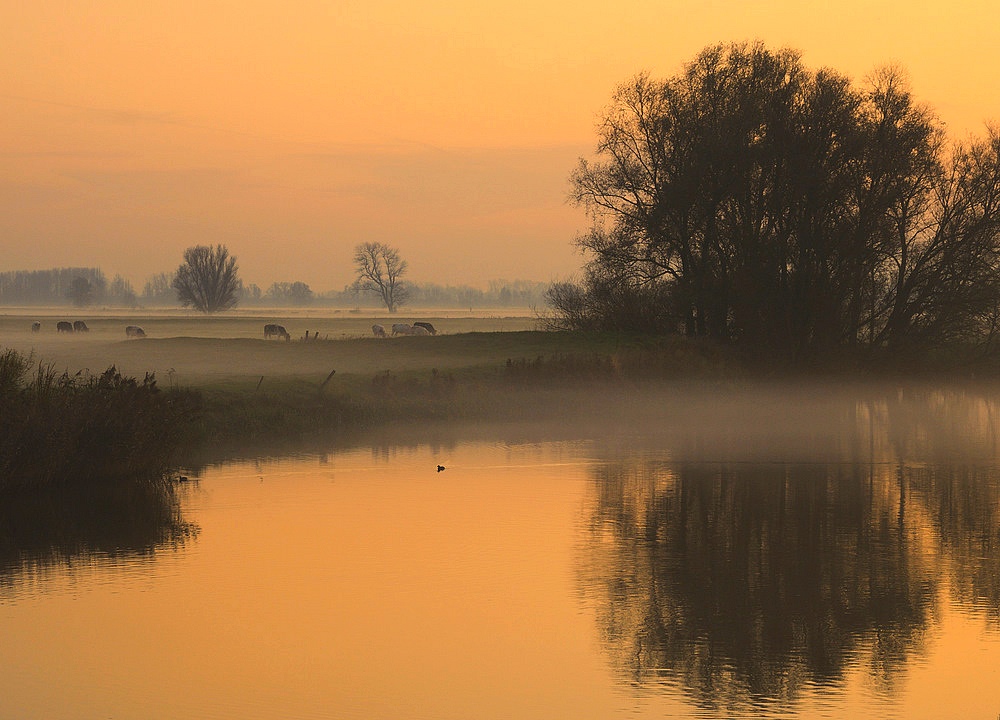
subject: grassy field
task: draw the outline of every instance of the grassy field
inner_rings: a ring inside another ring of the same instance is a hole
[[[425,312],[396,316],[314,311],[289,314],[288,310],[265,313],[247,312],[208,316],[176,312],[142,313],[84,312],[62,309],[8,309],[0,313],[0,345],[33,354],[38,361],[52,364],[56,370],[99,372],[113,364],[125,374],[141,377],[147,372],[153,372],[161,384],[194,387],[255,385],[290,379],[321,383],[334,369],[340,377],[360,374],[369,376],[381,372],[403,373],[503,363],[509,354],[546,353],[558,345],[552,336],[541,335],[521,346],[527,337],[521,333],[536,329],[537,320],[524,312],[505,315],[456,313],[446,316]],[[410,322],[416,319],[431,321],[440,332],[436,337],[374,338],[370,327],[374,323]],[[267,323],[284,324],[292,338],[290,342],[263,339],[263,326]],[[90,329],[88,333],[56,333],[56,321],[84,319]],[[125,339],[125,326],[140,325],[148,336],[140,340]],[[30,332],[34,320],[43,323],[40,332]]]
[[[524,426],[535,422],[553,427],[591,426],[602,432],[618,427],[721,426],[763,415],[755,424],[766,430],[792,424],[791,435],[808,426],[788,409],[815,407],[825,394],[823,383],[878,382],[896,392],[900,385],[895,363],[887,363],[882,374],[835,361],[827,368],[794,368],[771,363],[756,367],[740,361],[731,348],[676,336],[654,337],[543,331],[531,314],[407,313],[394,317],[357,313],[231,313],[210,317],[174,312],[72,314],[64,311],[6,311],[0,313],[0,347],[18,351],[57,374],[68,373],[71,381],[97,376],[113,366],[124,376],[141,379],[153,372],[159,387],[176,390],[163,396],[184,414],[174,427],[183,466],[281,451],[311,443],[326,446],[407,428],[424,432],[453,423],[465,431],[493,422]],[[419,319],[431,321],[440,331],[436,336],[375,338],[370,325]],[[90,328],[88,333],[57,334],[55,321],[84,319]],[[263,325],[274,322],[286,326],[292,340],[264,340]],[[128,414],[129,406],[111,398],[102,412],[109,417]],[[949,375],[935,372],[922,376],[936,387],[942,380],[972,377],[967,371]],[[85,404],[77,415],[80,434],[90,433],[92,423]],[[126,340],[124,328],[131,324],[143,326],[147,338]],[[815,417],[840,413],[821,406]],[[976,374],[976,382],[997,376],[995,372]],[[42,322],[41,332],[31,332],[33,321]],[[64,454],[71,461],[78,455],[70,447]],[[787,383],[787,389],[775,394],[778,383]],[[731,410],[720,418],[723,405]]]
[[[391,423],[438,420],[519,420],[534,417],[573,417],[596,397],[591,391],[596,380],[605,385],[629,378],[724,377],[728,373],[727,360],[707,347],[677,338],[653,341],[615,336],[542,331],[530,313],[449,314],[416,313],[394,316],[354,313],[231,313],[211,317],[182,313],[76,313],[10,309],[0,315],[0,347],[12,348],[61,373],[93,375],[113,366],[124,375],[139,378],[153,372],[160,387],[195,391],[199,409],[191,419],[187,445],[258,443],[367,430]],[[375,338],[371,333],[372,323],[409,322],[416,319],[430,320],[439,331],[436,336]],[[263,325],[271,322],[285,325],[292,340],[263,339]],[[84,319],[90,332],[57,334],[55,322]],[[142,325],[148,337],[125,339],[126,325]],[[34,320],[43,323],[40,332],[30,331]]]

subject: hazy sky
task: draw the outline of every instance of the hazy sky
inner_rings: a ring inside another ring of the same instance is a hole
[[[150,274],[176,269],[185,246],[222,242],[238,257],[244,280],[266,287],[276,281],[305,281],[316,291],[342,288],[352,280],[351,248],[371,239],[396,245],[410,263],[412,280],[484,285],[489,279],[566,279],[582,262],[571,241],[587,224],[583,211],[566,203],[569,172],[594,147],[596,119],[617,85],[643,70],[666,77],[710,43],[758,39],[800,50],[808,67],[830,66],[861,82],[875,67],[893,62],[907,70],[916,96],[936,109],[956,139],[981,132],[987,120],[1000,120],[1000,8],[995,1],[850,0],[834,3],[799,0],[673,0],[626,2],[342,0],[0,0],[0,270],[94,265],[131,279],[139,292]]]

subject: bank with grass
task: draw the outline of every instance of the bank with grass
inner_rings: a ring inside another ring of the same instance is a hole
[[[329,372],[273,373],[200,381],[194,389],[200,406],[190,428],[193,445],[205,438],[216,444],[273,442],[364,433],[388,424],[460,421],[510,421],[559,418],[592,404],[597,412],[602,401],[615,394],[628,394],[639,382],[726,382],[741,372],[728,355],[713,345],[676,337],[652,339],[617,335],[526,331],[505,333],[480,333],[385,340],[365,339],[312,343],[334,365]]]
[[[996,374],[988,359],[955,354],[914,360],[870,355],[829,357],[823,365],[794,366],[742,356],[731,346],[673,335],[651,336],[605,333],[520,331],[380,339],[369,337],[281,342],[244,338],[166,338],[81,346],[75,363],[122,362],[133,368],[172,369],[167,378],[149,372],[130,377],[113,364],[97,375],[71,365],[62,369],[9,349],[0,358],[0,489],[111,482],[158,482],[174,468],[191,462],[291,447],[303,442],[335,444],[392,425],[459,421],[469,423],[544,421],[567,422],[586,417],[608,423],[645,410],[640,406],[654,394],[717,391],[754,381],[796,378],[874,378],[897,372],[924,373],[932,377]]]
[[[0,493],[36,492],[45,488],[158,485],[191,456],[243,453],[265,445],[287,445],[306,440],[332,441],[365,433],[389,424],[463,420],[472,422],[557,418],[566,412],[568,392],[585,399],[592,388],[606,389],[638,377],[727,374],[726,359],[690,343],[611,336],[527,331],[506,333],[477,333],[379,340],[368,338],[281,343],[239,338],[210,339],[170,338],[132,343],[81,346],[77,365],[110,361],[105,371],[95,373],[75,365],[58,366],[48,359],[14,349],[0,350]],[[147,372],[133,376],[120,371],[119,360],[133,367],[171,363],[188,382]],[[210,356],[214,372],[200,375],[186,369]]]

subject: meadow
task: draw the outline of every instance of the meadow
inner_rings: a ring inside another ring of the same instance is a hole
[[[393,316],[371,312],[252,310],[207,316],[173,310],[124,312],[9,308],[0,314],[0,347],[14,349],[56,373],[93,377],[113,366],[123,376],[141,378],[150,372],[161,389],[189,392],[196,398],[182,444],[190,451],[293,441],[309,437],[338,437],[392,424],[436,420],[524,420],[536,417],[565,417],[567,408],[582,412],[586,403],[599,404],[590,391],[598,380],[602,386],[630,377],[726,376],[726,359],[680,339],[652,341],[631,337],[546,331],[532,312],[423,312],[408,310]],[[412,322],[419,319],[434,323],[438,335],[377,338],[371,332],[372,323]],[[288,330],[291,340],[264,339],[263,325],[278,322]],[[57,333],[56,321],[86,321],[89,332]],[[143,326],[146,338],[126,339],[125,326]],[[41,322],[41,330],[32,332],[32,322]]]
[[[342,375],[413,369],[494,362],[511,347],[502,334],[535,330],[539,322],[525,311],[502,315],[497,312],[440,314],[419,313],[388,316],[374,312],[298,311],[246,311],[209,316],[175,310],[122,312],[67,309],[14,308],[0,311],[0,346],[34,353],[34,357],[58,370],[99,372],[113,364],[124,374],[141,377],[148,372],[154,373],[161,384],[193,387],[228,386],[293,378],[322,381],[333,370]],[[370,327],[375,323],[411,322],[418,319],[431,321],[439,331],[438,337],[375,338]],[[289,342],[262,337],[265,323],[283,324],[292,338]],[[90,330],[85,333],[57,333],[56,322],[83,320]],[[456,342],[456,335],[489,334],[495,341]],[[126,339],[125,326],[140,325],[147,335],[142,339]],[[40,321],[41,330],[32,333],[31,324]]]

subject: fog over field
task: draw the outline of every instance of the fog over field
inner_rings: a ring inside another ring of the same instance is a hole
[[[124,373],[140,377],[152,371],[162,383],[188,384],[245,377],[327,375],[333,368],[342,373],[367,372],[416,362],[404,351],[415,338],[392,338],[380,343],[372,335],[372,324],[382,324],[388,332],[394,322],[404,323],[430,317],[442,334],[513,331],[535,329],[538,321],[525,310],[503,310],[504,314],[475,315],[453,312],[451,318],[420,311],[389,317],[384,314],[298,312],[284,308],[265,315],[257,311],[208,316],[168,312],[156,314],[62,309],[14,311],[0,316],[0,345],[35,354],[36,359],[72,373],[82,370],[98,372],[113,364]],[[290,335],[290,340],[264,339],[263,326],[269,323],[282,324]],[[84,317],[88,332],[58,333],[56,327],[57,321],[73,321]],[[141,326],[147,337],[140,339],[127,339],[125,329],[129,325]],[[41,322],[40,331],[31,331],[32,322]],[[364,344],[332,342],[365,339]]]
[[[574,352],[561,333],[523,333],[538,328],[538,319],[532,316],[406,315],[331,314],[324,316],[255,315],[240,313],[206,317],[171,314],[87,315],[88,333],[56,333],[56,317],[73,318],[65,312],[48,316],[28,311],[0,315],[0,346],[15,348],[60,371],[98,373],[111,365],[136,378],[153,371],[161,386],[217,387],[269,391],[291,381],[318,387],[336,370],[327,392],[341,393],[350,381],[363,387],[382,374],[406,375],[427,383],[434,373],[462,372],[473,368],[512,387],[512,399],[524,396],[534,411],[520,422],[507,416],[501,429],[485,421],[394,429],[397,442],[455,438],[497,433],[523,440],[586,437],[602,438],[613,455],[616,438],[627,438],[630,449],[643,437],[651,449],[669,447],[682,458],[694,461],[815,461],[865,457],[880,462],[903,450],[926,459],[962,455],[991,462],[997,442],[998,392],[995,383],[957,385],[914,380],[848,381],[769,378],[754,380],[712,375],[631,379],[608,376],[596,382],[584,378],[536,377],[514,378],[502,375],[509,360],[528,361]],[[440,331],[436,337],[373,338],[370,325],[412,320],[424,316]],[[287,327],[291,340],[263,339],[263,324],[274,321]],[[127,340],[124,327],[142,324],[148,337]],[[42,329],[32,333],[30,324],[40,316]]]

